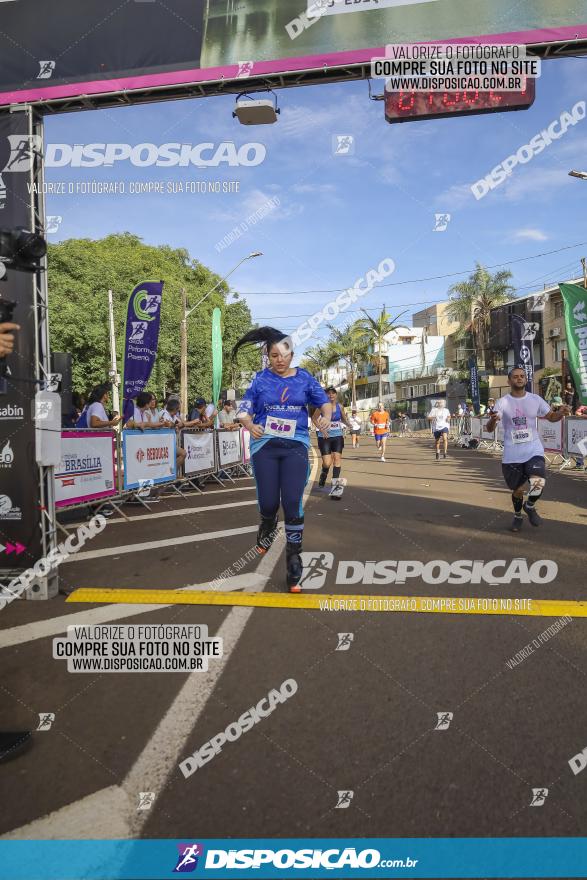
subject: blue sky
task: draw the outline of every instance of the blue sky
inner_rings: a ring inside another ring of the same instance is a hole
[[[87,195],[48,195],[46,213],[64,217],[51,242],[72,237],[98,238],[113,232],[131,231],[148,243],[185,247],[191,255],[222,275],[247,254],[259,249],[265,256],[243,264],[230,280],[234,289],[246,296],[254,319],[290,332],[334,297],[330,293],[291,293],[343,289],[388,257],[394,260],[397,270],[384,282],[393,286],[376,288],[358,302],[373,315],[384,303],[392,315],[407,309],[408,314],[446,296],[449,285],[466,275],[407,284],[401,282],[473,269],[476,261],[492,266],[587,241],[587,182],[567,177],[571,168],[587,169],[587,119],[569,128],[566,134],[525,165],[518,165],[508,180],[477,202],[468,188],[578,101],[587,98],[585,58],[544,62],[534,105],[527,111],[390,125],[384,121],[383,102],[369,102],[366,81],[282,90],[277,95],[282,114],[274,126],[244,127],[231,117],[235,98],[228,96],[70,114],[46,118],[46,143],[141,143],[262,142],[267,156],[258,167],[179,168],[137,167],[122,161],[109,168],[50,168],[46,182],[111,181],[130,181],[239,181],[239,193],[207,193]],[[586,246],[512,265],[513,282],[522,294],[581,273],[580,257],[587,253]],[[279,205],[220,253],[214,245],[271,198],[279,199]],[[333,155],[333,135],[353,134],[355,155]],[[446,232],[433,232],[436,211],[452,214]],[[338,318],[340,327],[357,316],[356,306]],[[308,344],[316,344],[328,334],[322,327]],[[374,83],[374,92],[381,92],[381,81]]]

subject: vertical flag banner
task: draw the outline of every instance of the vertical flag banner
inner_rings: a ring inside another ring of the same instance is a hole
[[[480,402],[479,379],[476,355],[472,355],[469,359],[468,363],[470,374],[470,379],[471,397],[475,413],[479,413],[480,409]]]
[[[136,286],[129,297],[126,320],[123,377],[123,417],[126,422],[133,414],[133,398],[146,388],[157,353],[160,322],[161,301],[164,281],[147,281]]]
[[[587,290],[576,284],[559,284],[564,304],[565,321],[569,368],[582,405],[587,405]]]
[[[535,325],[527,323],[522,316],[515,314],[511,314],[512,328],[512,342],[514,358],[514,366],[524,368],[527,377],[526,390],[532,393],[533,385],[534,366],[533,349],[533,342],[536,334]]]
[[[212,396],[212,403],[216,406],[219,397],[222,384],[222,342],[221,319],[221,309],[217,307],[213,309],[212,318],[212,363],[213,373]]]

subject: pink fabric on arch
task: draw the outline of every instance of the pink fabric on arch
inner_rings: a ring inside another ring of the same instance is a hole
[[[15,103],[47,101],[83,95],[90,95],[174,85],[184,83],[213,82],[219,80],[237,78],[238,64],[226,66],[202,69],[197,68],[171,72],[48,86],[0,93],[0,106]],[[384,57],[385,47],[371,48],[283,59],[272,61],[259,61],[254,64],[254,75],[300,71],[332,66],[369,62],[372,57]],[[455,43],[474,42],[527,44],[587,38],[587,24],[577,26],[476,36],[434,41]]]

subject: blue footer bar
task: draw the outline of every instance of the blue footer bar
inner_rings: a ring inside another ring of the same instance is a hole
[[[537,838],[476,838],[270,839],[148,840],[0,841],[0,880],[160,880],[186,874],[194,878],[285,878],[374,878],[587,878],[587,838]]]

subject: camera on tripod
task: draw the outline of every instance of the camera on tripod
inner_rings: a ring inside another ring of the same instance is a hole
[[[8,267],[19,271],[32,272],[38,271],[43,268],[40,262],[47,252],[47,243],[43,237],[22,227],[17,227],[11,230],[0,229],[0,280],[6,280]]]
[[[22,227],[17,227],[13,229],[0,229],[0,280],[6,280],[8,268],[19,271],[30,272],[40,271],[43,267],[40,262],[47,253],[47,242],[43,237]],[[0,297],[0,324],[12,323],[16,302]],[[0,362],[0,394],[6,393],[6,376],[9,375],[5,357],[1,357]]]

